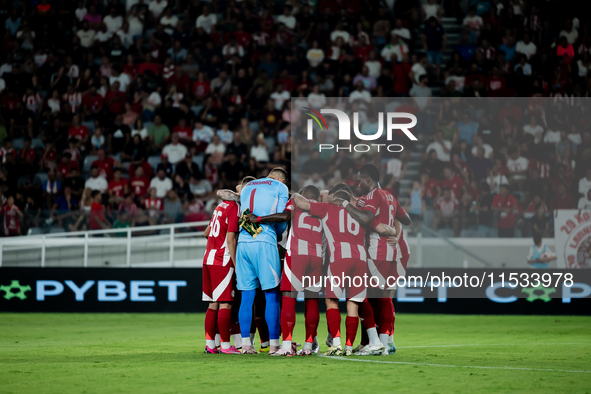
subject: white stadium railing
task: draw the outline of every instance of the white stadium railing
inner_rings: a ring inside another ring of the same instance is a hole
[[[194,231],[193,228],[207,226],[208,221],[140,227],[65,233],[58,233],[8,238],[0,238],[0,266],[25,267],[179,267],[201,267],[206,244],[202,231]],[[526,257],[532,242],[530,238],[457,238],[427,237],[420,235],[413,237],[407,237],[411,254],[408,267],[459,268],[527,268]],[[543,239],[547,246],[554,247],[554,239]],[[159,232],[155,235],[141,235],[146,232]]]
[[[119,248],[124,247],[125,251],[124,264],[119,264],[114,266],[142,266],[141,262],[132,264],[132,249],[134,245],[141,245],[146,249],[165,246],[168,250],[168,258],[156,263],[161,266],[167,263],[171,267],[180,262],[181,266],[202,261],[202,253],[198,258],[175,261],[175,248],[180,246],[187,247],[194,247],[204,250],[206,242],[202,231],[181,232],[177,230],[208,226],[208,221],[126,228],[60,233],[53,233],[0,239],[0,265],[21,266],[37,266],[46,267],[48,250],[62,248],[67,250],[73,248],[82,248],[81,264],[72,265],[88,267],[91,256],[89,250],[93,247]],[[17,257],[10,260],[10,265],[6,259],[6,255],[11,253],[17,256],[29,253],[36,251],[39,256],[38,262],[22,261]],[[135,233],[153,232],[157,231],[161,234],[144,236],[139,235],[131,236]],[[50,266],[61,266],[55,263]]]

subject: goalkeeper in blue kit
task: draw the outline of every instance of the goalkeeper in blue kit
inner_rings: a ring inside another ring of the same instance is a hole
[[[280,349],[280,295],[278,287],[280,283],[281,273],[281,266],[277,243],[277,234],[282,234],[285,230],[288,223],[260,223],[262,231],[254,233],[241,227],[239,235],[236,256],[236,269],[237,287],[242,293],[242,299],[239,311],[239,318],[242,340],[242,352],[247,355],[256,353],[253,345],[250,340],[253,305],[257,288],[260,286],[264,292],[266,302],[265,317],[269,330],[270,348],[268,353],[272,354]],[[243,187],[240,194],[241,213],[248,210],[257,217],[283,212],[289,199],[289,191],[285,184],[287,177],[287,172],[281,168],[275,168],[269,173],[268,177],[252,181]]]

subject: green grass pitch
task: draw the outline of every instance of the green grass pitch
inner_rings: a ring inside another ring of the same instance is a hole
[[[182,393],[319,392],[407,392],[411,393],[478,392],[591,393],[591,317],[551,316],[484,316],[397,314],[395,341],[399,348],[396,355],[346,358],[306,357],[277,358],[262,354],[249,356],[204,354],[203,314],[15,314],[1,313],[0,318],[0,393]],[[298,315],[295,339],[303,339],[303,315]],[[326,322],[322,313],[318,336],[322,343],[326,333]]]

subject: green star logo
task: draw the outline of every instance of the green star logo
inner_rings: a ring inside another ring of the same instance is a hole
[[[4,298],[9,300],[15,297],[20,298],[18,299],[23,300],[27,298],[26,292],[31,291],[31,287],[29,285],[21,286],[18,280],[12,280],[10,285],[6,286],[4,285],[0,286],[0,291],[5,291]],[[12,291],[16,289],[18,291]]]
[[[549,302],[551,299],[550,295],[556,292],[556,288],[547,288],[541,285],[537,287],[526,288],[522,288],[522,292],[528,294],[527,301],[532,302],[536,300],[542,300],[545,302]]]

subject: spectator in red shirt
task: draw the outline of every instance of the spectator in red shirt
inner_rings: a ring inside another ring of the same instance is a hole
[[[192,90],[193,95],[198,99],[202,99],[209,94],[210,90],[210,82],[206,80],[204,72],[199,72],[197,76],[197,80],[193,83]]]
[[[496,66],[494,66],[492,71],[492,75],[486,79],[486,87],[489,91],[490,92],[494,92],[501,89],[504,89],[506,84],[505,79],[501,74],[500,76],[500,69]]]
[[[369,52],[373,50],[373,46],[369,45],[368,44],[365,36],[360,36],[359,41],[359,45],[355,50],[355,58],[362,60],[363,62],[367,60],[369,57]]]
[[[122,66],[122,72],[128,75],[132,79],[137,75],[139,71],[139,67],[134,61],[134,57],[132,54],[128,54],[127,57],[127,63]]]
[[[57,168],[57,179],[64,181],[68,177],[73,167],[79,170],[79,166],[77,162],[71,160],[71,154],[67,152],[62,155],[61,160]]]
[[[116,161],[111,157],[107,157],[106,153],[104,149],[99,149],[97,153],[97,159],[91,163],[91,166],[97,166],[99,171],[99,176],[103,177],[108,181],[113,178],[113,172],[114,168],[120,166],[120,163]]]
[[[564,61],[565,64],[569,64],[575,56],[575,52],[573,46],[570,44],[565,36],[561,36],[560,39],[560,43],[557,47],[556,51],[556,55],[559,57],[563,57]]]
[[[566,188],[562,183],[558,187],[558,192],[554,197],[551,204],[552,209],[556,210],[565,209],[575,209],[577,204],[573,196],[569,193],[568,193]]]
[[[172,133],[177,133],[178,137],[183,141],[190,141],[192,138],[193,131],[192,131],[191,127],[188,126],[185,118],[180,118],[178,124],[173,129]]]
[[[3,145],[4,145],[0,150],[0,155],[1,163],[6,163],[7,159],[7,156],[12,156],[15,162],[18,158],[18,155],[16,150],[13,146],[13,142],[11,138],[6,138],[4,141]]]
[[[236,31],[233,33],[236,38],[237,42],[243,47],[246,48],[249,43],[251,39],[251,35],[248,32],[244,31],[244,27],[243,22],[238,22],[237,24]]]
[[[513,104],[512,100],[505,100],[505,104],[503,108],[499,111],[498,122],[502,122],[508,117],[513,122],[517,121],[519,122],[523,120],[523,109],[517,105]]]
[[[76,114],[73,117],[72,121],[72,125],[68,131],[68,137],[77,139],[79,142],[79,146],[81,147],[85,146],[88,140],[89,136],[89,132],[88,128],[80,123],[80,116]]]
[[[440,196],[441,190],[438,181],[434,178],[430,177],[427,172],[421,172],[420,177],[421,187],[423,191],[423,198],[428,206],[433,206],[433,204]]]
[[[150,184],[150,179],[144,175],[143,167],[139,167],[135,169],[135,176],[130,180],[130,184],[131,192],[136,200],[136,204],[141,205],[141,202],[145,196],[146,197]]]
[[[157,192],[156,188],[151,188],[149,191],[149,197],[144,200],[144,206],[148,213],[149,218],[152,225],[156,224],[163,212],[164,203],[162,199],[157,197]]]
[[[509,185],[505,184],[500,184],[500,193],[495,195],[492,204],[492,211],[499,215],[498,224],[498,236],[501,238],[514,238],[515,218],[514,212],[517,207],[517,202],[513,196],[509,193]]]
[[[31,166],[35,165],[36,158],[36,154],[35,149],[30,146],[32,142],[30,137],[26,136],[23,141],[23,146],[18,153],[18,157],[21,161],[21,163],[26,164]]]
[[[110,224],[106,218],[105,218],[103,205],[102,207],[101,203],[102,197],[100,191],[96,190],[91,193],[92,202],[90,216],[90,230],[98,230],[110,228]]]
[[[47,141],[44,149],[41,155],[41,166],[47,170],[53,170],[57,169],[58,152],[55,148],[53,142]]]
[[[148,51],[145,56],[145,62],[140,64],[139,69],[139,73],[143,74],[144,73],[148,71],[150,71],[155,75],[159,75],[160,73],[159,67],[157,63],[153,62],[151,54]]]
[[[2,100],[2,106],[10,111],[14,110],[20,102],[19,98],[18,97],[14,92],[10,91],[9,90]]]
[[[118,205],[122,202],[125,195],[129,193],[128,179],[122,177],[121,168],[115,168],[113,174],[113,179],[109,182],[108,186],[109,200],[110,204],[114,205]]]
[[[23,219],[23,215],[19,208],[14,204],[14,196],[9,196],[6,201],[6,205],[0,208],[4,217],[3,228],[4,226],[4,235],[8,237],[13,236],[17,236],[21,235],[21,226],[19,221]]]
[[[189,96],[191,85],[191,81],[189,76],[184,72],[181,67],[175,69],[174,73],[169,79],[168,77],[167,86],[170,88],[173,84],[177,86],[177,90],[185,97]]]
[[[113,114],[122,114],[125,110],[125,104],[127,99],[125,93],[120,91],[120,85],[118,81],[114,81],[110,89],[105,95],[105,99],[104,100],[109,110]]]
[[[460,227],[459,214],[459,204],[457,199],[453,197],[452,190],[448,187],[443,187],[443,196],[438,199],[435,205],[436,214],[431,223],[431,227],[433,230],[437,230],[442,227],[451,226],[455,237],[459,236]]]
[[[453,197],[459,201],[466,190],[465,184],[461,177],[455,175],[452,169],[446,166],[443,171],[444,177],[445,178],[441,180],[440,184],[442,188],[450,188]]]
[[[409,63],[409,58],[407,53],[404,53],[403,56],[402,61],[396,62],[393,66],[392,76],[394,80],[394,85],[393,89],[396,96],[401,97],[408,97],[410,89],[410,81],[409,74],[411,70],[411,66]]]
[[[96,87],[93,84],[90,88],[89,93],[85,94],[82,100],[84,114],[86,120],[90,120],[95,118],[101,113],[103,106],[104,101],[102,96],[97,93]]]

